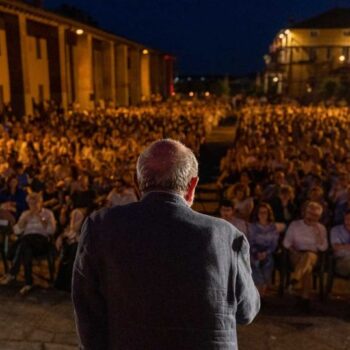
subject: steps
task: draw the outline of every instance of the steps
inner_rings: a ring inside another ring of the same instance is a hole
[[[202,213],[210,215],[217,215],[218,213],[219,202],[221,198],[221,192],[216,185],[216,181],[220,173],[220,163],[221,159],[226,153],[228,148],[233,146],[236,134],[236,126],[235,119],[230,117],[222,121],[222,122],[219,126],[213,129],[210,135],[208,135],[206,142],[201,147],[199,161],[199,184],[197,188],[195,202],[193,208]]]

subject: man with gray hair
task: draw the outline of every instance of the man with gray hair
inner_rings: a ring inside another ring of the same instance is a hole
[[[200,350],[237,350],[236,323],[245,324],[252,322],[259,310],[260,298],[252,280],[249,257],[249,247],[244,235],[224,220],[207,216],[196,212],[191,209],[198,180],[198,164],[193,152],[179,142],[172,140],[159,140],[150,145],[139,157],[137,165],[137,179],[142,197],[139,202],[98,211],[88,218],[83,227],[73,274],[73,298],[77,328],[82,350],[179,350],[183,349]]]

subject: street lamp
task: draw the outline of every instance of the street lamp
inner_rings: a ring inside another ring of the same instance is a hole
[[[150,52],[146,49],[145,49],[142,51],[143,55],[148,55],[149,53]]]
[[[339,57],[339,61],[342,62],[344,62],[346,59],[345,55],[340,55]]]
[[[84,30],[80,28],[76,30],[76,34],[79,35],[83,35],[84,34]]]
[[[278,83],[279,79],[276,75],[274,78],[273,76],[273,81],[274,83]]]

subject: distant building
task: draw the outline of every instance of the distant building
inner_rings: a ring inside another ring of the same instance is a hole
[[[269,53],[264,57],[266,65],[262,83],[265,94],[281,94],[296,98],[320,94],[331,79],[350,80],[350,9],[342,8],[337,8],[303,21],[292,24],[278,33],[270,47]]]
[[[234,95],[240,93],[246,93],[248,94],[253,92],[255,88],[256,74],[252,74],[238,77],[229,75],[183,75],[175,77],[174,82],[175,92],[186,95],[193,93],[199,96],[211,95],[221,96]]]
[[[117,105],[137,104],[142,100],[149,100],[152,95],[159,94],[167,98],[173,91],[173,57],[143,45],[115,35],[88,24],[53,13],[42,8],[40,1],[0,0],[0,111],[6,103],[10,103],[18,115],[33,113],[33,102],[38,103],[48,100],[54,100],[64,108],[73,103],[77,103],[84,109],[93,108],[95,104],[102,101]]]

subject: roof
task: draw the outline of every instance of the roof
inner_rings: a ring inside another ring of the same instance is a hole
[[[113,41],[117,41],[121,43],[129,45],[133,47],[143,48],[146,47],[156,53],[163,55],[167,53],[135,41],[126,38],[108,31],[89,24],[84,23],[75,19],[69,18],[56,13],[52,11],[46,9],[39,6],[35,6],[31,3],[21,0],[0,0],[0,7],[3,6],[7,7],[11,9],[29,13],[36,16],[58,23],[63,24],[77,28],[81,28],[90,32],[98,36],[101,36]],[[169,57],[173,57],[173,55],[168,54]],[[1,16],[1,10],[0,13]]]
[[[321,29],[350,28],[350,8],[334,8],[328,11],[321,14],[299,22],[293,24],[290,28],[301,29]]]

